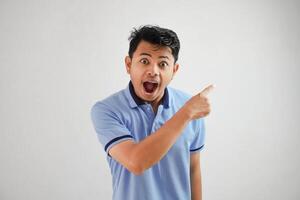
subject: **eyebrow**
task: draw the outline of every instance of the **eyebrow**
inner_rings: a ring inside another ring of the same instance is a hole
[[[140,53],[140,55],[145,55],[151,57],[152,57],[151,54],[145,53]],[[159,58],[164,58],[169,59],[169,57],[167,56],[159,56]]]

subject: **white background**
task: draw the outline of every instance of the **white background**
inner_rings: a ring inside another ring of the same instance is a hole
[[[103,148],[98,141],[90,119],[90,108],[97,101],[126,87],[129,79],[124,66],[124,59],[128,50],[128,37],[132,28],[147,24],[153,24],[172,29],[178,33],[182,46],[179,56],[180,70],[170,86],[195,94],[210,83],[215,83],[217,87],[210,95],[212,111],[206,121],[206,147],[202,154],[203,197],[207,200],[300,200],[299,145],[300,85],[298,80],[300,63],[300,1],[237,1],[195,1],[172,0],[164,1],[123,1],[119,0],[103,1],[55,0],[51,1],[31,0],[26,1],[0,0],[0,7],[0,135],[0,200],[24,199],[29,200],[86,200],[111,199],[112,192],[111,177]]]

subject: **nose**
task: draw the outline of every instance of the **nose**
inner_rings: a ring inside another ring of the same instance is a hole
[[[160,72],[159,71],[159,67],[155,64],[153,65],[151,65],[148,70],[147,73],[147,75],[152,76],[159,76]]]

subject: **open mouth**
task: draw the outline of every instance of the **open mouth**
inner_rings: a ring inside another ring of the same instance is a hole
[[[147,81],[143,83],[143,86],[146,92],[148,93],[152,93],[157,89],[158,85],[158,83],[156,82]]]

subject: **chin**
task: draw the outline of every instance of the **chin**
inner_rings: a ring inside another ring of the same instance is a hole
[[[148,101],[152,101],[150,102],[157,100],[161,95],[160,96],[161,92],[162,91],[156,91],[152,93],[146,93],[144,90],[143,93],[144,100]]]

